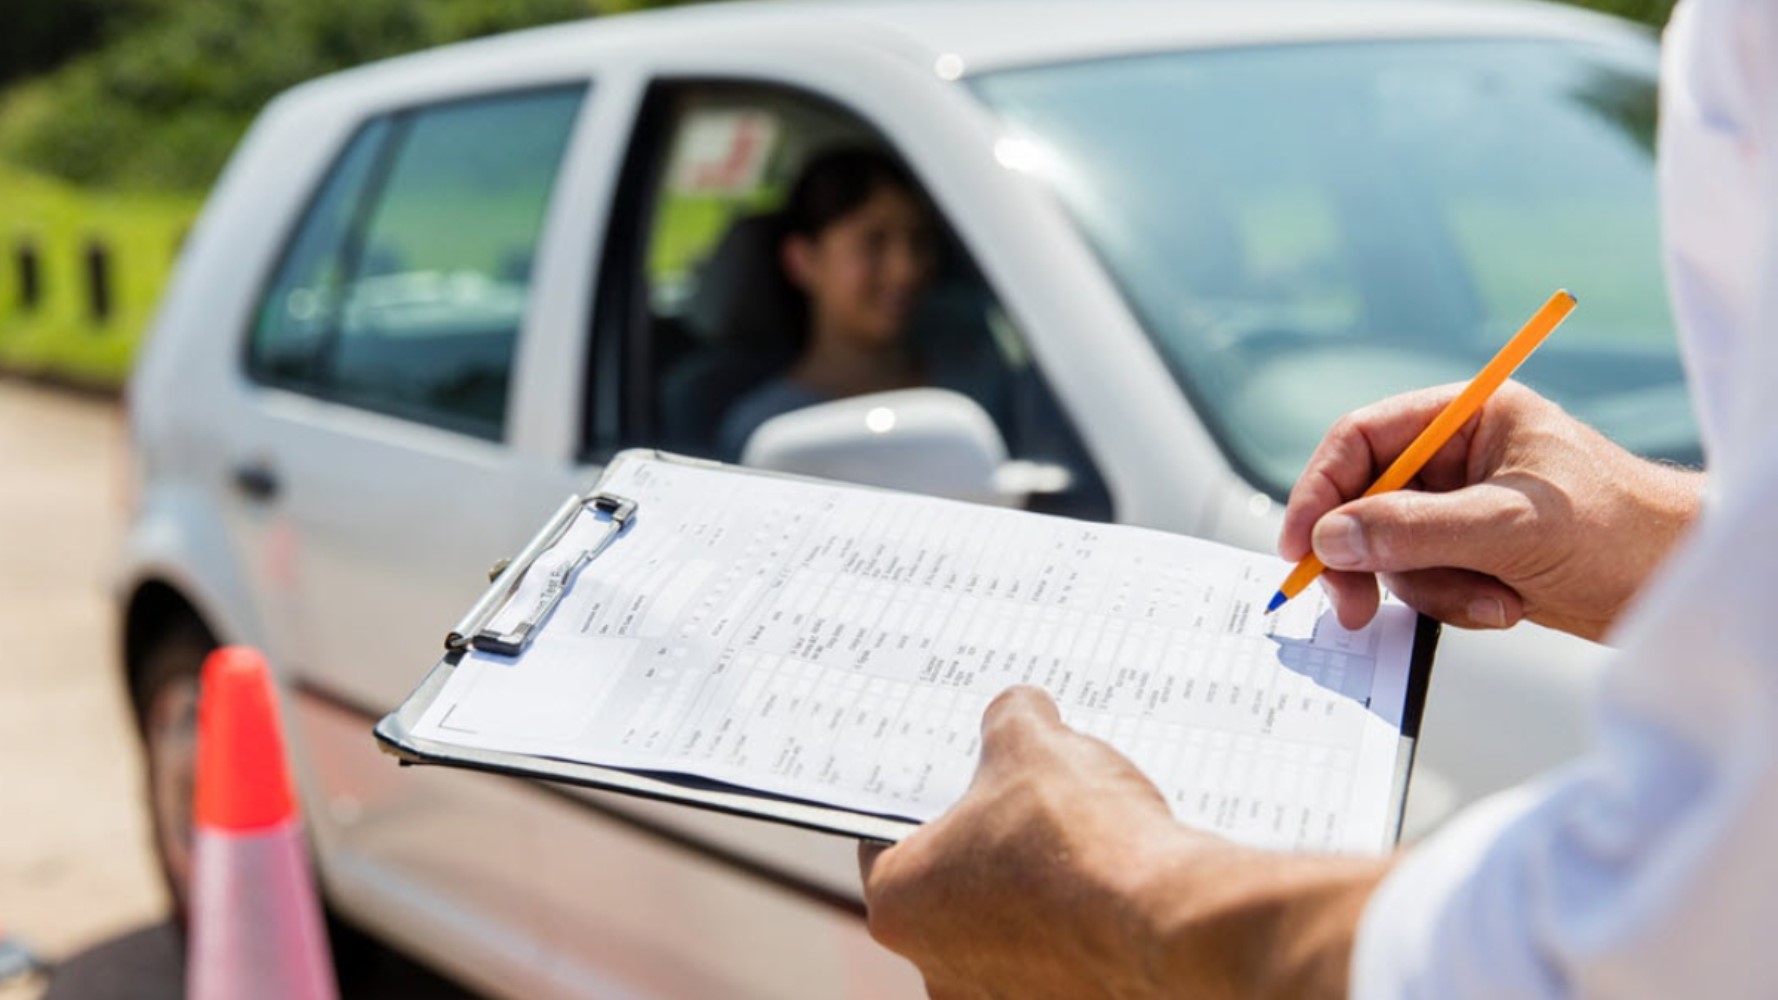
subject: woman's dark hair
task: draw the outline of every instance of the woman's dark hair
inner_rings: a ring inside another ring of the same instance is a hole
[[[812,237],[836,220],[859,208],[880,188],[894,188],[920,199],[919,187],[905,167],[893,157],[871,149],[849,148],[819,154],[806,164],[790,192],[783,211],[786,234]]]
[[[881,188],[891,188],[906,193],[924,205],[926,201],[911,173],[894,157],[872,149],[849,147],[817,154],[804,165],[779,214],[778,239],[793,236],[813,238],[832,223],[859,208]],[[800,353],[807,344],[810,306],[807,294],[795,285],[781,268],[776,268],[776,292],[784,319],[788,322],[791,353]]]

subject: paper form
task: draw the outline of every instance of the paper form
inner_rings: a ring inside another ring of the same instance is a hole
[[[871,813],[927,820],[960,798],[976,767],[981,714],[995,695],[1013,684],[1037,684],[1055,697],[1065,721],[1126,753],[1159,788],[1178,820],[1257,847],[1375,852],[1390,845],[1401,710],[1406,692],[1415,616],[1394,604],[1358,633],[1341,630],[1318,589],[1266,616],[1263,607],[1289,566],[1280,560],[1186,537],[907,495],[731,473],[678,463],[627,458],[600,486],[640,504],[629,528],[582,570],[530,649],[518,659],[468,653],[414,731],[419,738],[639,770],[683,773]],[[604,535],[608,525],[586,512],[529,573],[510,606],[530,608],[526,590]]]

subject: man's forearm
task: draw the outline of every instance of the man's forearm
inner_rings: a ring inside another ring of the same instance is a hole
[[[1231,846],[1208,850],[1197,841],[1155,861],[1135,894],[1147,915],[1151,952],[1150,964],[1158,995],[1168,995],[1167,983],[1218,984],[1219,989],[1193,994],[1247,998],[1337,998],[1346,996],[1351,952],[1365,903],[1389,867],[1389,860],[1279,854]]]
[[[1646,486],[1642,499],[1651,529],[1657,531],[1665,545],[1650,571],[1666,559],[1701,514],[1708,477],[1704,472],[1662,462],[1644,461]]]

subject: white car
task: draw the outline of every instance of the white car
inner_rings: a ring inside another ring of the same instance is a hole
[[[1581,308],[1521,376],[1635,450],[1685,462],[1699,458],[1658,266],[1652,169],[1656,43],[1642,28],[1553,5],[1478,1],[751,3],[604,19],[448,47],[312,81],[272,102],[234,157],[191,236],[129,390],[135,504],[119,577],[124,664],[143,726],[159,849],[175,888],[186,874],[192,701],[200,656],[217,641],[261,647],[277,672],[307,820],[330,908],[477,989],[506,996],[826,997],[916,994],[919,978],[865,934],[852,842],[719,815],[483,775],[395,766],[369,732],[438,658],[444,633],[486,584],[486,573],[620,448],[642,445],[705,454],[724,406],[785,362],[782,321],[764,295],[778,258],[769,223],[799,165],[840,144],[888,150],[907,164],[942,219],[943,262],[926,304],[922,350],[962,352],[998,385],[996,400],[917,391],[919,435],[882,434],[884,399],[860,398],[778,418],[749,459],[1271,548],[1294,474],[1333,417],[1358,404],[1412,387],[1466,378],[1558,284],[1577,292]],[[1444,634],[1408,808],[1411,835],[1463,804],[1569,757],[1580,745],[1600,648],[1527,626],[1502,634]],[[933,472],[943,449],[990,473]]]

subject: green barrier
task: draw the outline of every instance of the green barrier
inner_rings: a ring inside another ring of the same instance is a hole
[[[0,369],[105,389],[121,386],[177,254],[178,245],[202,202],[198,196],[90,191],[0,164]]]

